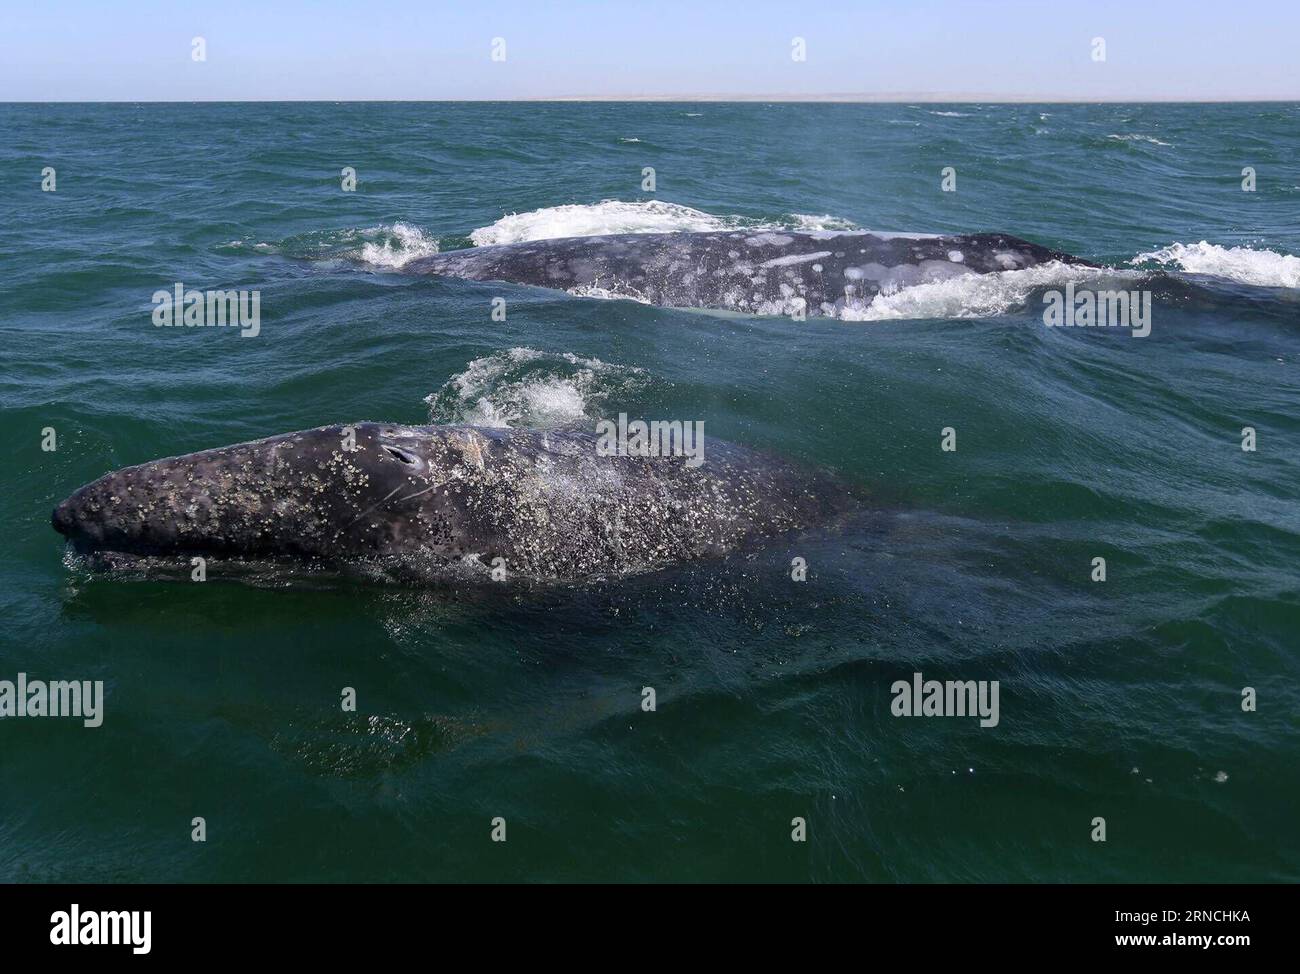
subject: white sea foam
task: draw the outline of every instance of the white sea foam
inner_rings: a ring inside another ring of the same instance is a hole
[[[389,226],[379,226],[358,232],[363,242],[359,254],[362,261],[375,266],[396,269],[415,259],[436,254],[439,249],[437,240],[427,236],[417,227],[399,221]]]
[[[469,236],[475,245],[481,246],[576,236],[732,229],[723,219],[688,206],[656,200],[637,202],[607,200],[594,205],[568,204],[504,216],[491,225],[474,230]]]
[[[591,284],[577,286],[569,289],[566,292],[574,296],[606,300],[630,300],[647,305],[652,303],[649,298],[629,287],[619,287],[609,288]]]
[[[773,223],[731,215],[720,216],[680,204],[660,200],[634,201],[606,200],[596,204],[567,204],[504,216],[489,226],[473,230],[469,236],[475,245],[482,246],[567,237],[604,235],[627,233],[656,233],[690,231],[770,230],[791,229],[810,231],[830,229],[853,229],[852,221],[830,215],[791,214],[785,221]]]
[[[1151,144],[1162,146],[1171,146],[1171,144],[1145,134],[1136,133],[1134,134],[1111,134],[1107,136],[1108,139],[1126,142],[1145,142]]]
[[[1166,247],[1136,256],[1129,263],[1136,264],[1151,261],[1166,266],[1174,266],[1186,272],[1216,276],[1255,286],[1300,288],[1300,257],[1283,254],[1269,250],[1259,250],[1243,247],[1224,247],[1203,241],[1189,245],[1176,242]]]
[[[1122,286],[1115,281],[1130,281],[1139,277],[1139,272],[1102,270],[1053,261],[1027,269],[978,274],[968,274],[879,294],[864,305],[846,307],[839,316],[845,321],[868,321],[937,318],[973,318],[994,316],[1025,305],[1030,295],[1037,289],[1064,285],[1069,282],[1095,282],[1098,287]]]
[[[833,230],[848,231],[859,229],[852,221],[827,214],[819,215],[799,214],[791,214],[791,227],[777,227],[777,229],[793,229],[801,231],[822,231]]]
[[[566,353],[551,353],[521,346],[475,359],[438,392],[426,397],[432,422],[454,422],[501,428],[523,427],[553,427],[596,418],[604,401],[615,392],[622,396],[646,383],[645,371]]]
[[[314,231],[289,237],[275,243],[234,240],[223,246],[235,250],[251,249],[261,253],[279,254],[290,258],[327,261],[344,259],[357,260],[382,268],[399,268],[411,260],[439,253],[438,241],[417,227],[402,221],[362,229],[350,228]]]

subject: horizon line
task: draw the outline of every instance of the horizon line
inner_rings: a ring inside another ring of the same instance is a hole
[[[1036,96],[1005,94],[972,94],[937,92],[897,93],[733,94],[560,95],[548,96],[433,98],[337,98],[322,97],[300,98],[96,99],[3,100],[0,104],[14,105],[69,104],[227,104],[324,103],[345,104],[574,103],[693,103],[732,104],[755,103],[850,104],[896,104],[917,103],[940,104],[1211,104],[1298,103],[1300,96],[1208,97],[1159,96],[1131,97],[1091,97],[1060,95]]]

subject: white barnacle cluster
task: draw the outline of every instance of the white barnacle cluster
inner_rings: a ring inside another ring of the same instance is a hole
[[[628,575],[652,570],[675,561],[724,553],[756,535],[787,531],[811,523],[817,493],[795,488],[796,478],[774,476],[766,463],[720,463],[717,468],[689,466],[682,457],[607,455],[598,453],[593,433],[513,430],[482,445],[480,463],[463,462],[468,449],[458,448],[462,459],[455,497],[461,515],[478,533],[466,554],[483,566],[500,556],[513,573],[535,579],[566,581]]]

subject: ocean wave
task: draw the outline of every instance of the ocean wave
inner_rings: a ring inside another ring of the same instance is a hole
[[[278,246],[265,242],[258,242],[254,243],[246,240],[237,240],[230,241],[219,249],[237,251],[249,249],[264,253],[278,253],[282,251]]]
[[[877,294],[868,304],[845,307],[839,316],[845,321],[870,321],[912,319],[976,318],[994,316],[1025,305],[1035,290],[1073,283],[1094,282],[1103,287],[1121,286],[1141,276],[1139,272],[1103,270],[1053,261],[1027,269],[968,275],[902,288],[892,292]]]
[[[415,259],[439,253],[438,240],[427,235],[418,227],[400,221],[362,229],[350,228],[314,232],[297,235],[276,243],[233,240],[223,247],[237,251],[246,249],[298,259],[321,260],[357,260],[378,267],[396,269]]]
[[[1174,266],[1186,272],[1215,276],[1254,286],[1300,288],[1300,257],[1283,254],[1269,250],[1260,250],[1244,247],[1224,247],[1203,241],[1189,245],[1176,242],[1158,250],[1137,255],[1129,262],[1134,265],[1149,261],[1165,266]]]
[[[854,229],[852,221],[830,215],[792,214],[778,222],[757,220],[732,215],[720,216],[680,204],[660,200],[636,201],[605,200],[596,204],[567,204],[504,216],[493,224],[471,231],[470,238],[477,247],[566,237],[591,236],[627,233],[656,233],[690,231],[725,231],[743,229],[794,229],[799,230]]]
[[[649,379],[644,370],[564,353],[551,353],[521,346],[472,360],[464,371],[452,377],[439,391],[425,398],[430,407],[430,420],[436,423],[460,423],[501,428],[527,427],[536,428],[554,427],[597,418],[604,403],[614,394],[625,395],[643,387]]]
[[[1146,134],[1134,133],[1136,134],[1110,134],[1106,137],[1111,140],[1125,142],[1145,142],[1150,144],[1168,147],[1173,145]]]

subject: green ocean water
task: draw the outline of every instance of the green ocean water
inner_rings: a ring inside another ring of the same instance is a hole
[[[1294,881],[1300,877],[1300,374],[1300,105],[126,104],[0,106],[0,412],[5,438],[0,559],[0,678],[104,680],[105,721],[0,718],[0,880],[38,881],[778,880],[783,881]],[[123,465],[337,421],[466,422],[519,426],[588,422],[617,413],[704,421],[707,433],[839,473],[873,498],[869,517],[744,555],[581,588],[468,595],[401,585],[141,581],[95,575],[69,556],[48,523],[52,506],[81,484]],[[1109,265],[1154,296],[1152,334],[1044,327],[1042,294],[1067,278],[1024,272],[890,296],[865,322],[710,315],[533,289],[402,275],[403,262],[434,250],[550,235],[720,226],[1008,232]],[[153,327],[151,295],[175,285],[261,290],[261,334]],[[918,671],[927,678],[999,680],[1000,722],[891,716],[891,684]],[[340,710],[341,688],[356,688],[357,713]],[[508,299],[507,320],[490,320],[492,297]],[[790,580],[791,558],[807,560],[807,582]],[[957,452],[940,450],[942,428],[957,429]],[[356,168],[356,192],[340,190],[342,167]],[[190,841],[193,817],[206,819],[207,842]],[[791,841],[792,818],[807,820],[807,842]],[[643,687],[656,688],[657,711],[641,711]],[[495,817],[507,820],[507,842],[491,841]],[[1106,558],[1107,580],[1091,580],[1093,558]]]

